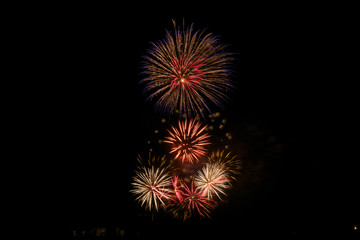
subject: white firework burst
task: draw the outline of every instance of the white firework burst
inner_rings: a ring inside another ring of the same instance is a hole
[[[206,196],[211,199],[216,195],[220,200],[221,198],[220,194],[226,195],[225,190],[230,187],[229,182],[228,175],[225,169],[220,165],[216,163],[207,163],[202,169],[198,171],[196,176],[195,179],[195,186],[202,192],[203,196]]]
[[[137,200],[140,202],[142,207],[145,203],[145,208],[151,210],[155,208],[158,212],[159,206],[166,207],[164,199],[171,199],[172,190],[169,189],[172,187],[171,176],[164,168],[156,168],[153,166],[149,168],[143,167],[142,170],[137,172],[134,178],[134,182],[132,182],[133,188],[131,191],[134,195],[137,195]]]

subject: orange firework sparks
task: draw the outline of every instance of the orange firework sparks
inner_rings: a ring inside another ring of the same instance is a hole
[[[208,140],[209,134],[205,132],[206,126],[202,126],[193,119],[188,122],[187,120],[179,121],[178,128],[172,127],[172,131],[168,130],[170,136],[166,137],[164,142],[171,144],[171,149],[170,153],[176,153],[174,159],[180,159],[182,163],[193,163],[198,161],[201,156],[205,155],[206,151],[205,146],[211,144]]]
[[[233,155],[231,152],[223,150],[222,151],[218,150],[213,152],[212,153],[208,158],[208,161],[213,164],[217,164],[223,168],[228,173],[228,177],[236,181],[236,177],[239,175],[242,168],[242,162],[240,159],[239,155]]]

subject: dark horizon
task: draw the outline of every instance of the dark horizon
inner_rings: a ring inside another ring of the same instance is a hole
[[[61,67],[53,86],[53,94],[57,99],[52,106],[56,120],[57,154],[55,160],[58,192],[57,197],[61,203],[57,211],[65,223],[63,227],[64,234],[71,238],[74,230],[120,226],[128,237],[140,231],[142,238],[147,234],[154,237],[162,230],[165,237],[179,229],[183,238],[190,232],[199,231],[192,236],[227,237],[237,233],[245,239],[252,237],[276,236],[281,239],[305,239],[309,235],[323,236],[330,235],[329,230],[338,233],[353,234],[353,224],[359,224],[359,216],[354,208],[358,203],[355,194],[336,186],[337,196],[333,197],[334,185],[341,184],[327,168],[337,165],[321,154],[325,148],[324,129],[329,129],[322,113],[329,108],[321,97],[324,81],[318,73],[324,41],[323,35],[328,27],[315,10],[294,8],[284,11],[275,6],[251,9],[232,6],[197,6],[193,9],[179,8],[175,11],[164,10],[153,6],[141,11],[132,8],[130,13],[123,9],[121,13],[114,10],[98,9],[94,6],[88,11],[84,8],[65,11],[51,24],[59,57],[57,61]],[[164,39],[166,30],[172,30],[172,18],[179,22],[184,19],[186,24],[194,23],[194,29],[203,29],[221,37],[222,43],[229,45],[227,51],[235,53],[235,72],[231,78],[236,82],[236,87],[224,109],[213,109],[228,121],[226,127],[233,137],[229,147],[231,151],[241,153],[244,161],[243,171],[227,200],[213,212],[211,219],[193,219],[184,223],[164,213],[154,214],[154,218],[138,205],[130,192],[130,182],[136,168],[136,155],[145,153],[151,147],[146,143],[154,137],[154,130],[166,125],[161,124],[162,115],[154,111],[152,102],[146,102],[141,81],[141,61],[151,43]],[[354,175],[351,169],[345,183],[355,187]]]

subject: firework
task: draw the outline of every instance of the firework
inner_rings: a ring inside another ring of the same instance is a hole
[[[170,153],[175,153],[174,159],[180,159],[182,163],[188,162],[189,163],[193,163],[198,161],[200,157],[206,153],[205,146],[211,143],[208,140],[209,134],[205,132],[206,125],[202,127],[200,123],[195,122],[195,120],[190,120],[189,122],[185,120],[183,121],[179,121],[178,128],[172,127],[172,131],[168,130],[170,136],[165,137],[166,140],[163,142],[171,144],[171,149]]]
[[[225,191],[229,186],[228,182],[229,183],[227,174],[223,167],[218,164],[209,163],[204,167],[200,170],[198,172],[196,177],[195,178],[195,186],[201,191],[203,196],[207,196],[209,198],[213,198],[214,194],[215,195],[221,200],[220,193],[226,195]]]
[[[181,190],[182,186],[179,180],[179,177],[175,175],[172,179],[171,182],[172,180],[172,185],[174,190],[175,198],[176,199],[181,203],[183,200],[183,191]]]
[[[209,108],[209,103],[213,103],[219,107],[223,106],[222,102],[227,99],[226,91],[233,88],[233,84],[229,77],[229,67],[232,61],[231,54],[224,51],[226,46],[219,43],[219,38],[210,33],[206,34],[202,31],[198,31],[194,32],[193,25],[185,29],[184,24],[182,29],[176,27],[175,21],[173,21],[174,28],[174,32],[166,31],[166,38],[162,41],[151,44],[154,46],[148,51],[149,55],[144,57],[144,72],[147,76],[140,82],[146,84],[144,92],[149,94],[148,100],[156,99],[155,109],[171,114],[177,112],[181,115],[185,114],[195,116],[205,116],[205,112],[211,112]]]
[[[184,183],[182,186],[183,190],[182,194],[183,198],[181,204],[177,204],[173,210],[171,211],[174,217],[181,218],[185,220],[191,217],[195,214],[199,214],[200,217],[206,217],[210,218],[210,214],[211,210],[215,208],[215,201],[204,196],[198,188],[194,188],[193,182],[192,181],[190,187]]]
[[[240,174],[241,166],[241,162],[238,155],[232,155],[231,152],[227,152],[218,150],[213,152],[212,152],[211,156],[208,159],[210,163],[217,164],[223,168],[228,173],[228,177],[234,180],[235,180],[238,175]]]
[[[165,208],[166,205],[164,201],[166,199],[172,200],[172,194],[171,185],[172,187],[170,167],[165,165],[165,159],[161,158],[158,162],[160,162],[160,166],[156,168],[154,163],[157,159],[149,157],[149,163],[152,162],[152,166],[147,166],[143,165],[140,156],[138,159],[141,164],[138,171],[137,171],[132,183],[133,188],[131,192],[138,197],[135,199],[141,202],[141,206],[145,205],[145,208],[151,211],[154,209],[158,211],[160,205]]]

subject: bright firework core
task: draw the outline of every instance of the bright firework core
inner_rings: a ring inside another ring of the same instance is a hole
[[[199,83],[203,78],[203,74],[201,70],[199,70],[203,65],[202,63],[201,65],[202,59],[203,58],[201,58],[192,59],[185,56],[179,59],[175,58],[172,58],[172,74],[170,76],[174,78],[172,83],[173,87],[177,87],[179,82],[184,83],[181,85],[183,90],[186,87],[190,89],[194,87],[199,84]]]

